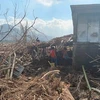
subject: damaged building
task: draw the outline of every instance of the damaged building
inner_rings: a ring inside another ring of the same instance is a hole
[[[73,24],[74,31],[73,40],[73,64],[76,68],[80,68],[83,65],[87,66],[87,68],[93,66],[98,66],[100,69],[99,64],[100,66],[100,60],[99,62],[100,58],[100,4],[90,4],[88,5],[71,5],[72,14]]]

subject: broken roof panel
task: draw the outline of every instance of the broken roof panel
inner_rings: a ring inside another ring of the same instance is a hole
[[[93,13],[100,12],[100,4],[88,4],[86,5],[71,5],[72,14],[73,13],[87,13],[85,12],[90,13],[93,12],[91,13],[95,12]]]

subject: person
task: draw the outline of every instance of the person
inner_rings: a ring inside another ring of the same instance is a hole
[[[67,48],[65,46],[62,51],[62,56],[63,54],[62,60],[63,66],[66,66],[67,64],[67,57],[68,59]]]
[[[37,37],[36,41],[39,42],[40,42],[39,38]]]
[[[62,52],[63,52],[63,62],[64,66],[68,65],[72,65],[72,59],[69,55],[69,51],[65,46]]]
[[[72,58],[73,54],[73,52],[71,48],[69,48],[68,53],[67,51],[69,58]]]
[[[63,65],[63,57],[62,50],[63,49],[57,51],[57,64],[59,65]]]
[[[37,46],[40,45],[40,41],[38,37],[37,37],[35,45]]]
[[[52,63],[56,64],[54,65],[57,66],[57,59],[56,52],[54,47],[51,47],[50,53],[51,63]]]
[[[66,60],[68,56],[67,52],[67,48],[65,46],[62,52],[64,60],[65,58]]]
[[[46,55],[46,49],[47,48],[43,47],[42,53],[43,59]]]
[[[36,52],[38,52],[37,46],[33,43],[32,50],[32,52],[31,56],[32,54],[32,59],[33,59],[37,56]]]

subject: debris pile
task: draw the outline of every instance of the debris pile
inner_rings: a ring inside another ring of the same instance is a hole
[[[37,77],[33,78],[31,77],[25,78],[27,77],[22,76],[18,79],[17,80],[15,79],[11,81],[10,80],[0,79],[0,100],[74,100],[73,96],[71,94],[69,91],[69,84],[65,84],[67,83],[61,81],[61,77],[59,75],[59,70],[55,70],[48,72],[42,76],[41,77]]]
[[[86,81],[84,77],[84,73],[83,72],[75,71],[71,65],[63,66],[57,66],[53,68],[52,69],[49,63],[48,64],[49,58],[46,54],[46,56],[43,56],[41,51],[45,46],[49,47],[52,45],[54,45],[59,42],[57,41],[59,40],[58,38],[56,42],[56,39],[55,42],[50,41],[49,44],[44,43],[39,45],[32,49],[33,45],[31,44],[32,45],[26,44],[28,45],[18,44],[14,44],[6,46],[1,50],[2,51],[0,54],[0,78],[0,100],[100,100],[100,78],[96,78],[90,75],[92,74],[89,73],[87,74],[89,83],[91,87],[91,92],[88,88],[87,82]],[[58,49],[62,46],[68,45],[65,43],[69,43],[61,41],[64,39],[61,39],[58,45]],[[19,71],[19,73],[17,73],[17,75],[15,70]],[[69,36],[69,40],[71,39]],[[17,77],[13,76],[16,75]],[[35,52],[30,52],[33,51]]]

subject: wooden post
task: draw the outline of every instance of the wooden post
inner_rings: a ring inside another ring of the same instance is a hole
[[[10,54],[8,60],[9,58],[8,64],[9,69],[11,67],[11,54]],[[6,79],[10,78],[10,70],[12,69],[10,69],[7,70]]]
[[[12,67],[10,75],[10,79],[12,79],[14,69],[15,65],[16,57],[16,53],[14,51],[14,55]]]

